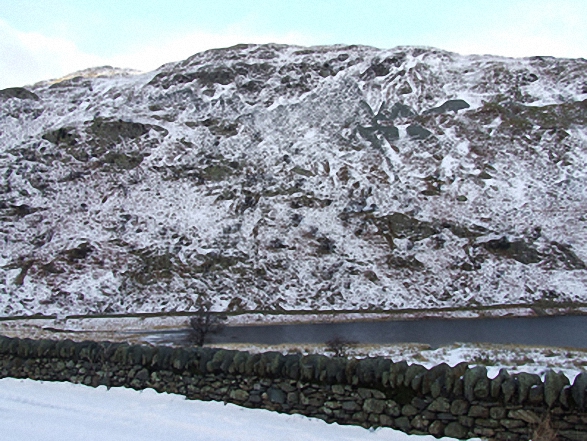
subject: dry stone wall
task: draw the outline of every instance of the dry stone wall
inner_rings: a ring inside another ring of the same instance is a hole
[[[208,348],[180,348],[144,346],[105,342],[87,342],[17,339],[0,336],[0,377],[27,378],[50,381],[66,381],[94,386],[123,386],[137,389],[152,388],[158,391],[181,394],[190,399],[225,401],[247,407],[302,414],[341,424],[354,424],[366,427],[391,427],[410,433],[460,438],[481,437],[493,439],[518,441],[531,439],[536,430],[553,429],[560,439],[587,440],[587,421],[586,402],[587,373],[580,374],[571,385],[567,377],[549,370],[543,381],[539,376],[525,373],[510,375],[504,371],[491,380],[484,367],[470,367],[464,363],[451,367],[444,363],[430,369],[380,357],[361,360],[313,355],[283,354],[276,352],[253,354],[247,352]]]

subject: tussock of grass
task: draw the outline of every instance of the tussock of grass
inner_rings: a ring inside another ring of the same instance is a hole
[[[547,415],[537,426],[533,433],[532,437],[532,441],[555,441],[557,438],[557,431],[552,427],[549,414]]]

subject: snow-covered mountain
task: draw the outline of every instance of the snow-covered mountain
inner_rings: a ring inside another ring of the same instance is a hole
[[[587,301],[587,60],[540,57],[515,59],[486,56],[464,56],[429,48],[402,47],[386,50],[357,46],[298,47],[275,45],[243,45],[204,52],[143,75],[111,68],[90,69],[64,79],[0,91],[0,211],[1,215],[0,308],[2,315],[190,310],[200,295],[213,301],[215,309],[382,309],[488,305],[546,301],[563,302]]]

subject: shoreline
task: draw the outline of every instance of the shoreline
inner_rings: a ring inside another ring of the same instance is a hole
[[[358,311],[266,311],[226,313],[226,327],[337,323],[392,321],[413,321],[431,319],[443,319],[447,320],[554,316],[587,315],[587,305],[575,304],[560,306],[497,305],[472,309],[452,308],[417,310],[380,311],[376,312]],[[59,318],[52,316],[4,317],[0,318],[0,334],[11,337],[30,338],[44,338],[82,340],[99,340],[141,342],[149,331],[158,332],[188,328],[187,320],[195,312],[167,312],[165,313],[138,313],[134,314],[89,316],[75,315]]]

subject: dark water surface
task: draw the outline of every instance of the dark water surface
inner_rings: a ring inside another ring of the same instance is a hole
[[[434,347],[458,342],[469,343],[488,343],[579,348],[587,348],[587,316],[571,316],[457,319],[440,319],[436,318],[417,320],[310,324],[237,326],[224,328],[220,333],[207,337],[207,343],[250,343],[254,344],[313,343],[323,343],[335,337],[340,337],[352,342],[381,344],[392,343],[425,343]],[[149,341],[182,343],[187,335],[187,330],[149,332]]]
[[[460,342],[550,346],[559,347],[587,348],[587,316],[556,316],[552,317],[449,319],[426,319],[420,320],[309,324],[276,325],[225,327],[222,332],[208,338],[209,343],[249,343],[270,344],[293,343],[323,343],[336,336],[359,343],[376,343],[380,344],[408,342],[415,343],[424,343],[437,346]]]

